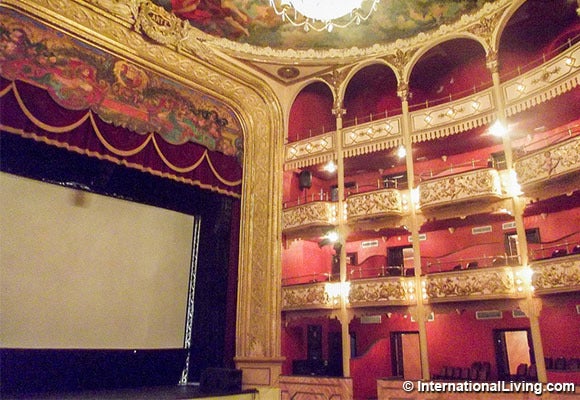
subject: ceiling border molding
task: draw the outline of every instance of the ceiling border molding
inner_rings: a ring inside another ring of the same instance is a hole
[[[512,0],[498,0],[493,3],[487,3],[478,11],[471,15],[463,15],[460,20],[453,24],[447,25],[442,25],[436,30],[430,33],[422,32],[409,39],[400,39],[387,44],[376,44],[371,47],[363,48],[354,47],[346,49],[327,49],[323,50],[313,49],[298,50],[294,49],[277,49],[269,47],[261,47],[248,44],[234,42],[223,38],[213,39],[212,44],[224,52],[236,58],[257,61],[275,60],[280,63],[292,63],[298,58],[303,66],[309,63],[320,63],[322,59],[329,62],[339,60],[343,63],[349,60],[357,60],[361,58],[374,57],[389,53],[394,54],[397,50],[423,46],[427,43],[438,40],[453,32],[467,31],[472,25],[481,25],[483,20],[498,13],[502,13],[511,5],[519,2]]]

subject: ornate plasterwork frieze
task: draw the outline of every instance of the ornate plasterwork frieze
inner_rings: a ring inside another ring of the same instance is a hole
[[[440,274],[430,274],[425,277],[426,281],[425,287],[429,302],[464,300],[475,300],[501,298],[508,296],[512,296],[516,294],[516,286],[514,282],[514,276],[510,268],[486,268],[486,269],[444,273]]]
[[[353,307],[359,307],[383,305],[405,305],[413,303],[410,299],[410,293],[408,293],[406,282],[414,278],[382,278],[371,280],[361,280],[351,281],[351,287],[349,297],[349,304]]]
[[[397,189],[386,189],[351,195],[346,199],[347,209],[347,214],[349,221],[359,220],[360,219],[394,215],[398,216],[403,213],[402,197],[401,192]]]
[[[427,108],[417,111],[411,113],[412,135],[413,142],[420,142],[465,131],[486,124],[492,120],[495,107],[493,99],[492,89],[485,90],[461,99],[438,106]]]
[[[433,207],[459,203],[476,200],[490,199],[497,199],[502,197],[501,181],[498,172],[493,169],[480,169],[455,175],[451,175],[422,182],[418,185],[419,193],[419,204],[422,209]]]
[[[506,106],[506,114],[510,116],[518,112],[522,111],[569,91],[575,87],[580,83],[580,42],[572,46],[567,51],[563,52],[553,59],[538,67],[509,81],[502,85]]]
[[[291,229],[318,226],[331,226],[336,222],[337,212],[335,202],[316,201],[296,206],[283,210],[282,227],[283,231],[287,231]]]
[[[553,178],[575,173],[580,170],[580,135],[566,141],[537,151],[531,154],[522,157],[513,164],[518,178],[518,182],[524,187],[535,184],[541,183]]]
[[[305,309],[330,308],[334,307],[328,295],[325,290],[325,284],[321,283],[320,284],[304,285],[288,286],[282,288],[282,311]]]
[[[532,276],[532,284],[535,289],[535,293],[538,294],[553,292],[574,291],[580,290],[580,256],[567,256],[569,257],[556,258],[538,262],[532,264],[531,268],[534,272]]]

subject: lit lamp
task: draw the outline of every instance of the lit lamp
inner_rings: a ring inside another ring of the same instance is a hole
[[[307,32],[313,30],[320,32],[325,30],[331,32],[335,27],[342,28],[346,27],[354,23],[359,24],[369,18],[380,0],[270,0],[270,5],[277,15],[281,16],[283,21],[287,21],[294,26],[301,27]]]

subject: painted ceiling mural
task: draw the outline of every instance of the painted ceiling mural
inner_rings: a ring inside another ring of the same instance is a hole
[[[4,15],[0,22],[0,74],[9,80],[21,80],[46,89],[57,103],[68,109],[75,110],[90,109],[106,122],[125,127],[143,135],[156,132],[169,143],[177,145],[192,141],[209,149],[242,159],[243,142],[241,125],[233,110],[220,102],[200,92],[180,87],[171,81],[158,75],[93,48],[89,49],[74,40],[56,34],[17,16]]]
[[[305,32],[302,28],[293,26],[281,19],[269,5],[269,0],[152,0],[157,4],[172,12],[179,17],[190,21],[192,25],[211,35],[250,45],[283,49],[323,49],[356,47],[363,48],[411,37],[419,33],[432,31],[443,24],[451,24],[457,21],[464,15],[474,13],[487,3],[491,3],[496,0],[380,0],[375,13],[365,22],[347,29],[335,29],[331,32]]]

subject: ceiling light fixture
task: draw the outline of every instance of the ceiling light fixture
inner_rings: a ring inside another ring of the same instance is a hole
[[[334,0],[270,0],[270,5],[277,15],[281,16],[283,21],[287,21],[294,26],[303,28],[306,32],[312,30],[320,32],[325,30],[331,32],[335,27],[340,28],[344,28],[354,23],[358,25],[363,21],[367,20],[376,8],[380,0],[342,0],[338,1]]]

